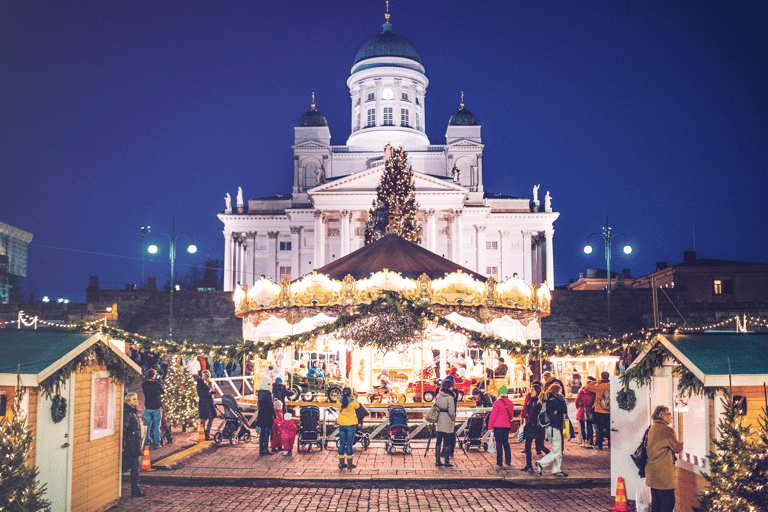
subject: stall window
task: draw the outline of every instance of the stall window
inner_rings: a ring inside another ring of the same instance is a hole
[[[115,384],[107,371],[102,372],[95,372],[92,374],[91,401],[91,418],[90,439],[92,440],[111,435],[115,433]]]

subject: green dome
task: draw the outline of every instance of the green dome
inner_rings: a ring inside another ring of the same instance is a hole
[[[374,37],[364,44],[357,53],[354,62],[353,66],[364,60],[379,57],[398,57],[413,60],[422,65],[420,56],[412,44],[402,37],[391,32],[391,23],[384,23],[382,33]]]
[[[317,127],[328,126],[326,118],[320,113],[313,109],[308,111],[302,115],[298,123],[297,127]]]
[[[449,122],[449,126],[478,126],[478,121],[475,115],[470,112],[462,107],[450,118]]]

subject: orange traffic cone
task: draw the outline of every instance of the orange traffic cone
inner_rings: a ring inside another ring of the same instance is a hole
[[[201,422],[199,426],[197,444],[205,442],[205,435],[203,422]]]
[[[144,452],[143,454],[141,470],[147,472],[151,471],[155,471],[154,470],[151,466],[149,452],[149,446],[144,446]]]
[[[618,477],[616,492],[615,506],[608,509],[612,511],[627,512],[632,509],[628,508],[627,497],[624,479],[622,477]]]

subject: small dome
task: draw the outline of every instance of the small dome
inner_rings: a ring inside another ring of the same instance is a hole
[[[478,126],[478,121],[476,116],[462,106],[449,120],[449,126]]]
[[[313,108],[302,115],[298,123],[297,127],[317,127],[328,126],[326,118],[320,113]]]
[[[384,23],[382,33],[374,37],[364,44],[357,53],[353,65],[355,65],[361,61],[377,57],[398,57],[413,60],[422,65],[421,57],[411,43],[401,36],[392,33],[390,23]]]

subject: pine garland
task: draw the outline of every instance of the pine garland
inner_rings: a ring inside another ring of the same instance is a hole
[[[393,149],[391,157],[387,162],[379,184],[376,189],[378,206],[386,209],[389,213],[388,225],[390,233],[394,233],[413,243],[420,243],[421,226],[416,219],[418,208],[415,198],[415,185],[413,175],[413,170],[407,161],[407,154],[399,144],[397,149]],[[381,234],[371,227],[366,227],[365,234],[365,244],[369,244],[379,238]],[[374,218],[374,210],[370,209],[369,214],[370,218]]]

